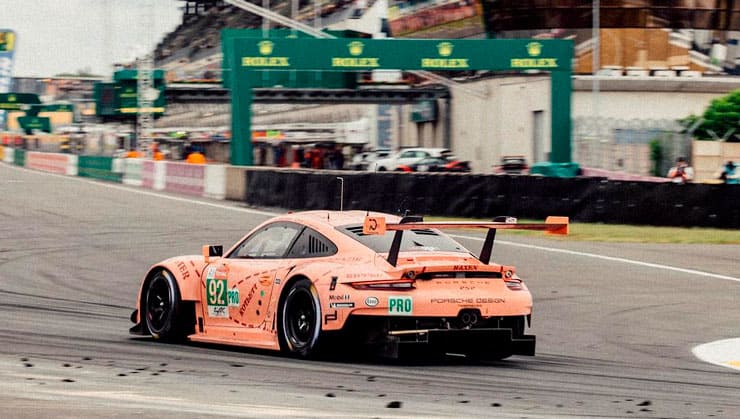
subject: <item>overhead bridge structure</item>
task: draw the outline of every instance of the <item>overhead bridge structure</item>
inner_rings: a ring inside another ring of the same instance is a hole
[[[321,104],[408,104],[426,100],[449,100],[451,96],[448,86],[430,86],[426,87],[404,88],[315,89],[265,88],[253,88],[253,102],[267,104],[284,103]],[[167,103],[230,103],[230,90],[217,85],[173,83],[167,86],[166,93]]]

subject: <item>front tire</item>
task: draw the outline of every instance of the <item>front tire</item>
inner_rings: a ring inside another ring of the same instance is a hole
[[[178,341],[186,336],[185,319],[187,317],[180,296],[179,289],[175,280],[171,274],[165,270],[158,270],[147,284],[146,291],[143,298],[144,316],[147,328],[154,338],[166,341]]]
[[[309,279],[300,279],[290,286],[280,307],[280,326],[279,333],[281,349],[288,354],[302,358],[308,358],[316,353],[321,329],[321,311],[318,293]]]

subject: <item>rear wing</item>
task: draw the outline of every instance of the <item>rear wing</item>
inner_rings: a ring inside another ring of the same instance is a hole
[[[489,222],[446,221],[424,222],[422,218],[417,216],[411,216],[403,217],[399,223],[387,223],[385,217],[375,216],[366,216],[363,225],[363,234],[370,235],[382,235],[389,231],[396,231],[387,260],[391,265],[396,266],[402,238],[403,231],[407,230],[435,228],[440,229],[483,228],[489,229],[479,258],[482,263],[489,264],[491,257],[497,229],[544,230],[546,234],[557,235],[568,235],[569,217],[551,216],[546,218],[545,223],[518,223],[516,218],[510,217],[498,217]]]

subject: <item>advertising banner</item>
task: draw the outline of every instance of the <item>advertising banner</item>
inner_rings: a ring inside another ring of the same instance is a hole
[[[388,21],[390,29],[390,36],[395,37],[437,39],[462,38],[485,38],[483,11],[480,0],[432,0],[406,1],[388,0]]]
[[[0,29],[0,93],[7,93],[10,91],[12,80],[12,75],[13,55],[16,45],[16,35],[14,31],[4,29]],[[6,111],[0,109],[0,129],[5,129],[6,123]]]

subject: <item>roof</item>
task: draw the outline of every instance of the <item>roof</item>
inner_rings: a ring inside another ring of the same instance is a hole
[[[350,224],[363,224],[366,215],[384,217],[390,222],[398,222],[401,218],[395,215],[377,212],[360,210],[342,211],[318,210],[300,212],[291,213],[281,216],[280,218],[287,221],[291,221],[302,222],[307,224],[328,226],[332,228]]]

